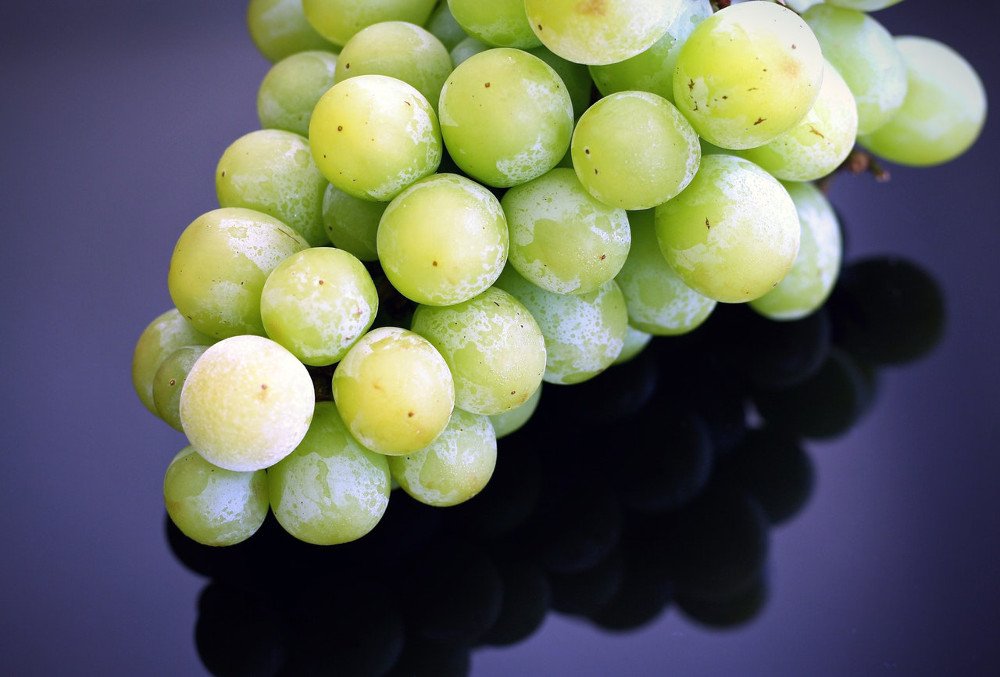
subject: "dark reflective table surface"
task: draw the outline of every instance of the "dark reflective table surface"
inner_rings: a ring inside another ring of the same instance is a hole
[[[0,471],[0,672],[7,674],[337,674],[442,675],[989,674],[1000,658],[1000,511],[998,499],[1000,407],[999,304],[1000,186],[998,133],[991,119],[976,148],[949,166],[924,170],[894,168],[890,184],[840,175],[830,194],[843,218],[847,248],[841,282],[825,309],[797,323],[770,324],[742,307],[721,307],[705,326],[684,339],[658,339],[639,358],[579,387],[546,387],[538,413],[525,429],[500,442],[497,473],[485,492],[463,507],[433,511],[394,493],[385,521],[361,542],[325,550],[296,543],[270,519],[249,543],[220,551],[196,546],[167,523],[160,496],[163,470],[184,439],[145,411],[131,390],[128,360],[146,322],[171,305],[164,280],[177,234],[197,215],[216,206],[212,171],[227,143],[257,126],[253,96],[267,66],[248,41],[242,21],[243,3],[46,1],[0,11],[0,189],[5,246],[0,247],[0,371],[3,375]],[[991,96],[996,96],[998,51],[982,6],[908,0],[878,16],[893,33],[930,35],[954,45],[980,70]]]

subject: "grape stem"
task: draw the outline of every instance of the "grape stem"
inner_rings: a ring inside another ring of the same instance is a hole
[[[877,182],[882,183],[888,182],[891,178],[890,172],[873,156],[865,151],[854,148],[844,161],[836,170],[817,182],[818,187],[825,193],[827,193],[834,177],[841,172],[847,171],[854,175],[865,173],[871,174]]]

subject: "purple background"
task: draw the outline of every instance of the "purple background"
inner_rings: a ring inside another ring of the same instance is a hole
[[[162,472],[184,439],[147,413],[132,392],[128,367],[135,340],[148,321],[171,305],[165,282],[170,253],[180,231],[197,215],[216,206],[212,170],[228,142],[257,127],[254,92],[267,67],[244,32],[244,2],[39,0],[0,8],[0,214],[4,236],[0,252],[0,399],[0,666],[9,674],[198,674],[204,671],[192,642],[197,597],[204,581],[174,560],[163,537]],[[509,649],[477,651],[473,674],[817,674],[982,672],[1000,660],[996,632],[1000,625],[1000,512],[997,501],[1000,359],[997,355],[1000,216],[997,125],[991,120],[977,146],[957,162],[931,170],[896,169],[890,185],[877,185],[866,177],[838,179],[832,197],[850,225],[850,258],[873,253],[899,253],[933,272],[948,299],[948,333],[934,354],[910,367],[883,371],[875,411],[836,443],[809,444],[818,482],[811,503],[795,520],[771,533],[770,600],[755,623],[727,633],[701,629],[670,608],[658,621],[633,634],[605,635],[586,623],[551,613],[532,638]],[[992,3],[909,0],[877,16],[893,33],[934,36],[956,47],[979,71],[995,101],[1000,59]]]

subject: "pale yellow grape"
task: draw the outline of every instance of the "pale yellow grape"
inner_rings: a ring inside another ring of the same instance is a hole
[[[157,372],[163,361],[179,348],[191,345],[210,345],[215,339],[195,329],[177,309],[173,308],[156,317],[142,332],[135,346],[132,361],[132,378],[133,386],[141,402],[152,413],[159,416],[153,397],[153,383]]]
[[[436,37],[422,27],[402,21],[387,21],[368,26],[353,36],[344,46],[338,59],[336,71],[336,83],[360,75],[375,74],[393,77],[408,83],[418,90],[433,107],[437,105],[441,89],[453,66],[448,50]]]
[[[520,274],[539,287],[561,294],[580,294],[592,292],[614,277],[622,267],[628,254],[630,239],[626,210],[609,206],[599,201],[586,191],[572,169],[556,168],[537,179],[509,190],[501,201],[510,229],[510,263]]]
[[[454,383],[446,362],[437,350],[425,339],[410,331],[395,327],[384,327],[371,331],[355,344],[338,366],[332,380],[334,398],[343,419],[353,436],[367,448],[382,454],[399,455],[425,448],[444,430],[454,407],[455,398]]]
[[[660,247],[670,266],[686,284],[703,295],[721,302],[745,302],[760,297],[778,285],[791,267],[799,248],[800,228],[795,205],[785,189],[777,180],[749,161],[732,155],[703,155],[700,171],[692,183],[679,195],[656,209],[655,226]]]
[[[197,330],[216,338],[222,338],[244,334],[264,334],[264,329],[260,316],[260,295],[267,276],[286,257],[308,247],[308,243],[293,229],[271,216],[252,210],[240,208],[221,208],[201,215],[183,231],[173,251],[168,276],[168,289],[176,307]]]
[[[746,149],[764,144],[796,125],[805,117],[818,95],[823,75],[823,57],[818,42],[810,29],[797,14],[772,2],[760,0],[730,6],[716,13],[698,25],[681,48],[674,76],[674,102],[699,134],[714,145],[730,149]]]
[[[590,66],[589,71],[598,90],[605,96],[622,91],[647,91],[673,102],[673,76],[677,58],[686,39],[700,22],[712,15],[713,11],[709,0],[685,0],[680,13],[661,38],[646,50],[626,60],[611,64]]]
[[[432,14],[425,27],[442,42],[447,49],[451,50],[468,36],[452,15],[447,2],[440,2]]]
[[[632,244],[626,263],[615,279],[622,291],[627,305],[630,326],[653,335],[667,336],[688,333],[702,324],[715,308],[717,302],[692,289],[674,272],[661,252],[655,229],[653,209],[629,213],[632,237]]]
[[[818,98],[802,122],[763,146],[733,153],[752,161],[779,179],[793,181],[812,181],[828,175],[839,167],[853,148],[857,132],[858,116],[855,100],[845,81],[831,65],[827,62],[823,81]]]
[[[388,21],[404,21],[422,26],[430,16],[437,0],[300,0],[306,18],[319,34],[337,45],[345,45],[351,37],[364,28],[373,24]]]
[[[364,75],[336,83],[318,102],[310,122],[309,139],[314,159],[321,173],[337,188],[359,198],[382,202],[390,200],[415,181],[436,171],[442,157],[443,148],[436,115],[430,104],[415,88],[397,79],[381,75]]]
[[[486,2],[479,0],[447,0],[447,4],[455,20],[467,34],[493,46],[528,49],[539,46],[541,43],[532,30],[526,14],[524,0],[490,0]]]
[[[215,343],[198,360],[190,371],[181,393],[180,416],[184,431],[193,447],[208,461],[223,468],[242,471],[263,469],[281,460],[297,446],[307,431],[314,410],[315,396],[311,378],[305,368],[292,354],[275,342],[259,336],[237,336]]]
[[[750,303],[752,308],[763,315],[776,320],[793,320],[805,317],[821,306],[829,295],[837,279],[841,263],[842,247],[840,228],[833,208],[820,190],[810,183],[783,183],[795,203],[801,226],[801,242],[798,255],[791,269],[777,288]]]
[[[188,537],[204,545],[215,546],[228,546],[244,541],[257,531],[266,517],[268,509],[267,477],[263,471],[249,472],[230,471],[213,465],[204,459],[190,445],[177,454],[168,467],[164,478],[163,491],[167,512],[174,524]]]
[[[220,159],[216,169],[216,193],[221,207],[241,207],[255,210],[272,216],[294,229],[312,246],[329,243],[321,217],[323,195],[327,183],[313,161],[307,139],[295,133],[276,129],[268,129],[251,132],[239,138],[228,147]]]
[[[629,210],[649,209],[663,203],[681,192],[696,175],[701,156],[698,135],[679,111],[666,99],[647,92],[631,91],[612,94],[592,105],[581,117],[574,132],[571,148],[574,168],[580,181],[590,194],[605,204]]]
[[[858,110],[858,134],[872,133],[892,118],[902,105],[907,91],[906,65],[890,33],[877,21],[863,12],[821,4],[810,8],[803,16],[819,41],[825,57],[841,75],[854,95]]]
[[[313,50],[290,55],[273,66],[265,76],[258,90],[257,101],[257,113],[263,129],[282,129],[307,137],[312,112],[319,99],[334,83],[337,56],[331,52]]]
[[[348,252],[328,247],[316,247],[299,252],[283,260],[268,277],[263,289],[261,301],[261,315],[268,336],[287,349],[307,366],[322,366],[333,364],[342,358],[348,350],[372,325],[378,309],[378,293],[370,275],[362,263]]]
[[[653,338],[653,335],[634,328],[629,324],[626,334],[622,350],[620,354],[613,364],[618,365],[628,362],[642,352],[649,344]]]
[[[545,339],[546,353],[546,368],[543,380],[550,383],[565,384],[579,383],[595,376],[611,365],[621,352],[627,328],[627,312],[624,298],[617,284],[612,279],[594,291],[584,294],[558,294],[542,289],[522,277],[509,265],[497,282],[497,286],[513,295],[526,307],[537,322]]]
[[[520,184],[542,175],[556,165],[569,147],[573,124],[573,105],[565,85],[556,71],[539,58],[518,49],[498,48],[475,54],[458,65],[449,77],[442,91],[439,108],[442,135],[450,155],[459,168],[473,178],[490,186],[508,187]]]
[[[179,431],[183,431],[179,412],[180,394],[188,373],[198,359],[206,350],[208,346],[184,346],[171,353],[162,363],[156,373],[153,382],[153,399],[159,416],[172,427]]]
[[[607,64],[622,61],[642,52],[658,40],[665,32],[680,12],[685,0],[525,0],[525,9],[532,29],[545,46],[558,55],[573,62],[591,65]]]
[[[456,406],[471,413],[494,415],[513,409],[527,400],[541,384],[546,362],[545,343],[540,329],[528,310],[510,294],[494,287],[463,303],[446,307],[419,306],[415,312],[411,328],[435,346],[447,362],[455,381]]]
[[[296,53],[311,50],[330,50],[334,46],[317,33],[305,18],[301,0],[250,0],[246,16],[250,37],[263,56],[274,63]]]
[[[381,519],[388,505],[390,489],[390,474],[386,458],[363,447],[352,437],[332,402],[321,402],[316,405],[314,416],[308,432],[296,449],[267,472],[270,503],[275,516],[284,529],[299,540],[318,545],[340,544],[358,539],[370,532]]]
[[[437,174],[413,184],[390,203],[383,214],[377,234],[377,250],[383,270],[394,287],[407,298],[422,304],[445,306],[463,302],[486,290],[500,274],[507,259],[508,245],[507,223],[500,203],[490,191],[471,180],[455,174]]]
[[[908,75],[908,91],[903,105],[892,119],[873,133],[860,137],[859,141],[868,149],[892,162],[914,166],[930,166],[947,162],[964,153],[979,137],[986,119],[987,101],[984,87],[976,72],[963,57],[946,45],[927,38],[907,36],[895,39],[906,63]]]
[[[574,118],[578,118],[589,107],[591,99],[592,81],[586,66],[568,61],[556,55],[542,45],[526,51],[549,65],[559,76],[570,96],[574,113]]]
[[[378,260],[377,249],[377,231],[379,222],[389,202],[374,202],[351,196],[328,183],[324,197],[322,211],[322,217],[329,240],[338,248],[347,251],[362,261],[374,261]]]
[[[526,402],[511,410],[498,414],[489,417],[494,429],[496,438],[499,439],[513,433],[525,425],[536,411],[542,394],[543,387],[541,384]]]

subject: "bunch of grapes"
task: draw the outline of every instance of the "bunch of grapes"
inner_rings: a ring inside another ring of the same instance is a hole
[[[263,55],[275,63],[261,84],[256,104],[263,129],[236,139],[222,155],[215,176],[220,208],[197,217],[180,235],[170,263],[168,287],[175,306],[146,327],[134,352],[133,380],[141,401],[191,442],[170,462],[163,485],[168,515],[187,536],[206,545],[229,545],[250,538],[271,510],[288,533],[311,544],[336,544],[358,539],[376,527],[396,486],[423,504],[448,507],[470,499],[485,487],[497,463],[497,439],[523,426],[538,405],[542,384],[580,383],[639,353],[654,336],[676,336],[697,329],[720,303],[744,303],[774,321],[803,318],[824,304],[840,269],[841,233],[834,211],[816,184],[842,166],[857,142],[892,162],[925,167],[953,159],[973,144],[985,122],[986,96],[974,70],[949,47],[921,37],[892,37],[868,12],[895,0],[712,3],[708,0],[379,0],[250,0],[249,32]]]

